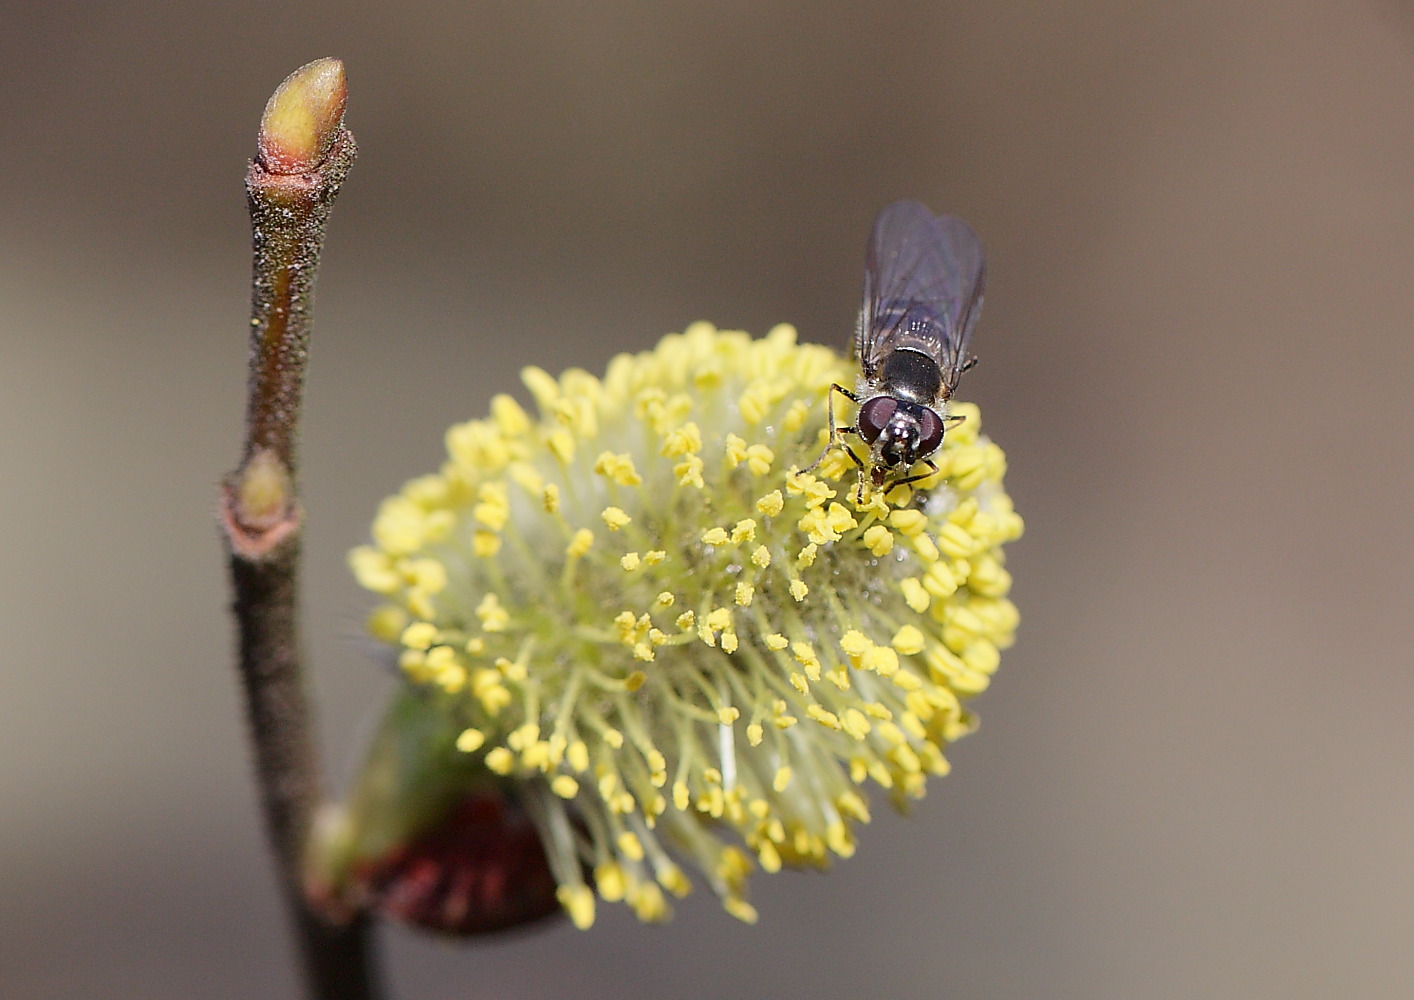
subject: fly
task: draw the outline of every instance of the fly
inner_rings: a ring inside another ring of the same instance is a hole
[[[953,216],[935,216],[921,203],[904,200],[886,206],[875,219],[866,257],[863,302],[854,339],[853,355],[860,362],[861,372],[854,392],[838,384],[832,385],[828,404],[830,436],[826,451],[838,442],[861,471],[860,495],[865,470],[876,489],[894,475],[893,485],[910,484],[938,471],[931,457],[942,444],[946,427],[964,418],[946,416],[946,406],[963,372],[976,363],[967,350],[981,309],[985,274],[983,253],[979,240],[967,223]],[[860,404],[854,426],[837,427],[833,414],[834,391]],[[841,439],[844,434],[855,434],[869,449],[867,464]],[[926,464],[931,472],[907,475],[918,462]]]

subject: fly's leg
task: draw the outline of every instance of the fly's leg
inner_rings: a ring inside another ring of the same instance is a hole
[[[938,472],[938,468],[932,460],[926,458],[921,461],[928,466],[930,471],[926,473],[911,476],[895,481],[890,487],[890,489],[899,486],[907,485],[930,477]]]
[[[854,464],[858,471],[858,485],[856,495],[856,503],[861,506],[863,502],[866,468],[865,463],[854,453],[853,449],[843,443],[839,442],[845,454]],[[852,433],[858,435],[857,427],[839,428],[839,434]]]
[[[824,449],[814,462],[803,471],[808,472],[819,466],[832,447],[839,443],[838,436],[844,433],[858,433],[856,427],[838,427],[835,422],[833,409],[834,393],[839,392],[857,404],[859,400],[857,395],[837,383],[832,383],[830,392],[827,397],[827,405],[829,436]],[[862,468],[863,464],[847,446],[844,450],[856,464]]]

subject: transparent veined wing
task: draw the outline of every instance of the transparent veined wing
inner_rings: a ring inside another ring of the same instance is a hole
[[[935,359],[942,371],[944,382],[951,391],[968,356],[968,345],[981,308],[985,276],[983,252],[978,238],[967,223],[952,216],[935,216],[923,204],[905,200],[887,205],[876,218],[867,252],[863,305],[855,347],[866,377],[873,377],[889,352],[902,348],[916,349]]]

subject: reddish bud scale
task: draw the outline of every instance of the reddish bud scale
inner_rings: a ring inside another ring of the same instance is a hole
[[[503,930],[538,920],[561,910],[555,894],[556,886],[537,832],[522,809],[497,791],[480,791],[465,798],[434,828],[417,837],[396,853],[361,867],[353,881],[363,884],[381,912],[415,926],[449,935],[471,935]]]

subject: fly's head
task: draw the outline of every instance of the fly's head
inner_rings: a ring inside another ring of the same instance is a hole
[[[930,456],[941,446],[944,432],[943,421],[936,411],[922,404],[900,399],[888,394],[879,394],[865,401],[860,408],[856,428],[863,441],[869,445],[875,461],[871,471],[875,486],[881,485],[888,471],[906,471],[917,462]]]

